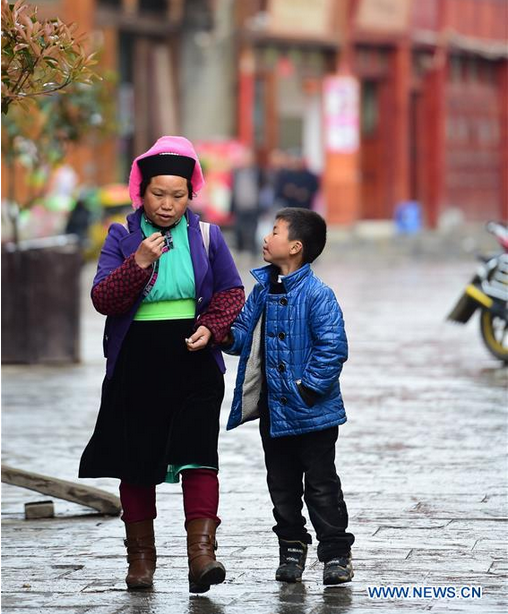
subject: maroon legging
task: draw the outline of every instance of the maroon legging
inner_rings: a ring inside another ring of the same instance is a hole
[[[188,469],[181,472],[184,508],[186,523],[198,518],[212,518],[220,525],[220,520],[217,515],[219,496],[219,486],[217,472],[211,469]],[[131,484],[121,481],[120,486],[120,497],[123,511],[122,519],[126,524],[156,518],[157,514],[156,505],[156,490],[155,485],[143,486]]]

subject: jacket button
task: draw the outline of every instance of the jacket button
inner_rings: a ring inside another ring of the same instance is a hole
[[[283,298],[279,299],[281,300],[279,301],[281,305],[286,306],[288,303],[287,299],[283,297]]]
[[[284,340],[285,338],[285,334],[284,332],[280,332],[278,335],[278,337],[280,340]]]
[[[203,300],[203,297],[199,297],[197,302],[198,302],[199,305]]]
[[[283,395],[280,399],[280,400],[283,405],[287,404],[287,398],[284,396]]]
[[[280,373],[284,372],[286,368],[284,364],[285,363],[280,363],[277,368]]]

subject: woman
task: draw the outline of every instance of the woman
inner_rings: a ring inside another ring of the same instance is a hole
[[[152,587],[156,560],[153,521],[156,516],[155,485],[164,482],[178,482],[181,474],[188,547],[190,592],[204,592],[225,579],[225,568],[214,558],[215,534],[218,524],[218,453],[219,412],[224,392],[224,362],[218,346],[245,302],[243,287],[231,255],[217,226],[202,224],[187,204],[204,184],[201,166],[191,143],[182,137],[164,136],[152,148],[134,160],[129,181],[130,194],[135,212],[128,216],[126,225],[112,224],[102,250],[92,291],[92,300],[96,309],[107,316],[104,337],[104,349],[107,362],[100,409],[94,433],[82,456],[79,477],[119,477],[129,567],[126,582],[130,589]]]

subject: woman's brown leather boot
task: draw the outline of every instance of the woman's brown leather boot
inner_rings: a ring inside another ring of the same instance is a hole
[[[154,532],[153,519],[125,524],[126,532],[126,538],[124,542],[127,549],[127,559],[129,564],[128,573],[126,577],[126,582],[129,589],[135,589],[150,588],[153,584],[153,577],[156,566],[156,552],[154,540]]]
[[[223,582],[225,578],[226,572],[224,567],[220,562],[216,561],[215,552],[217,545],[215,537],[217,524],[215,520],[208,518],[190,520],[187,524],[187,544],[189,568],[189,591],[195,593],[202,593],[208,591],[212,584],[219,584]]]

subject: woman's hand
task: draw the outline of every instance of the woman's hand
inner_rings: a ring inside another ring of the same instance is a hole
[[[134,255],[134,258],[139,267],[145,269],[152,265],[166,251],[165,244],[165,240],[163,236],[160,232],[155,232],[144,240],[140,244]]]
[[[196,351],[204,349],[206,347],[212,336],[211,331],[207,327],[203,326],[199,326],[197,330],[193,334],[191,337],[185,340],[189,351]]]

